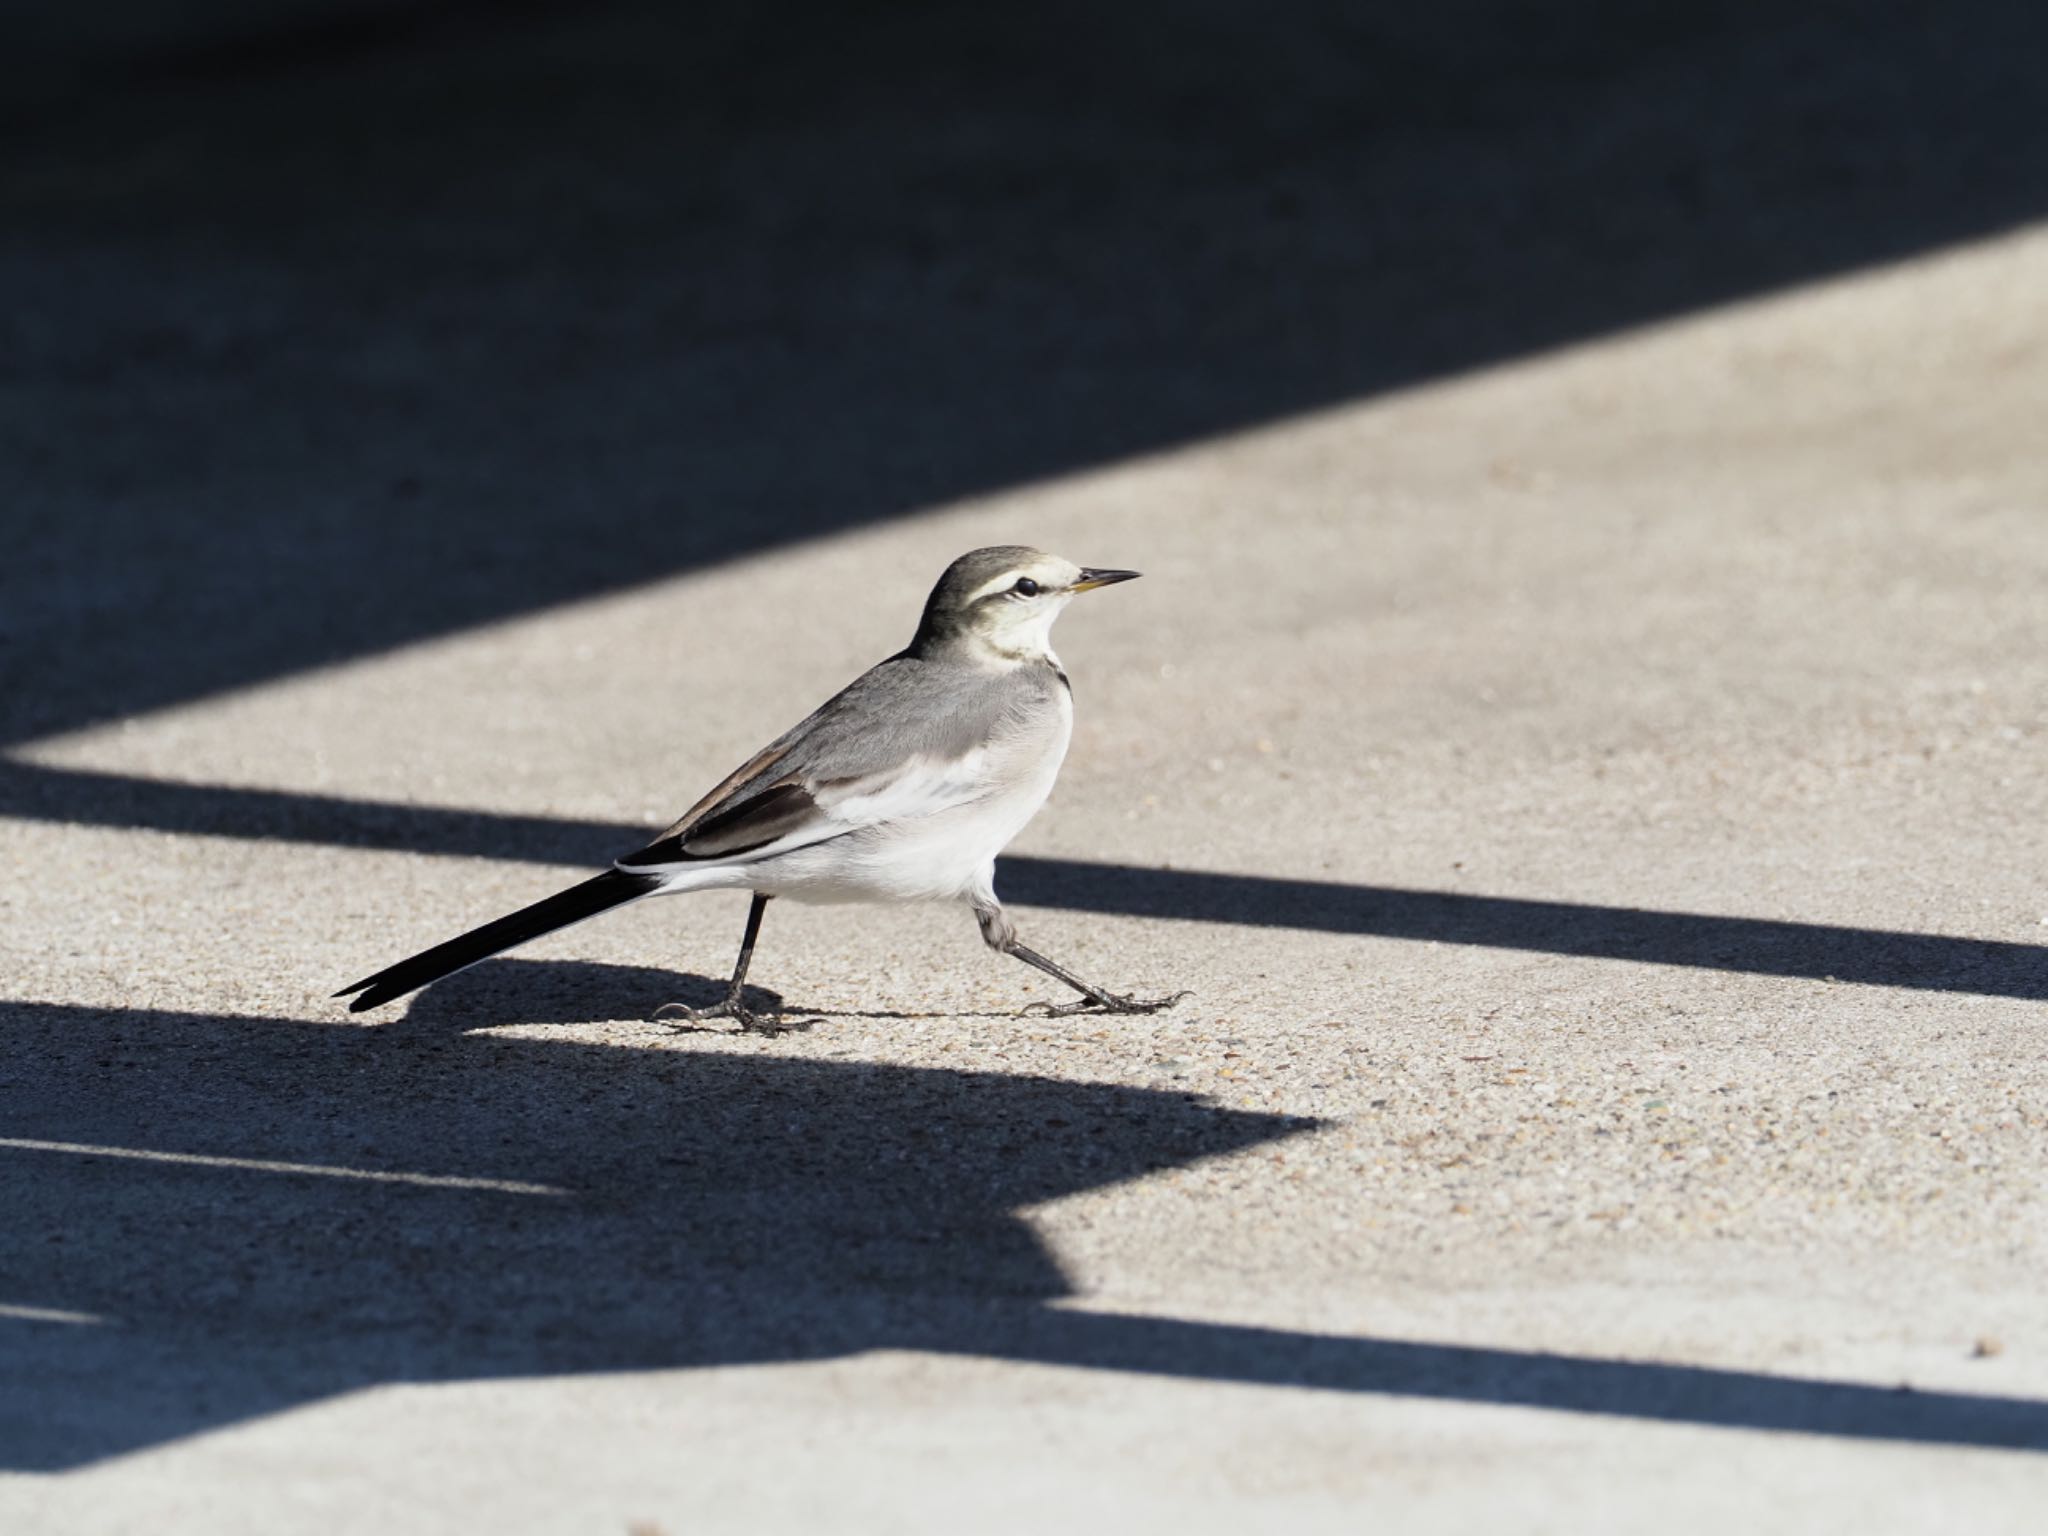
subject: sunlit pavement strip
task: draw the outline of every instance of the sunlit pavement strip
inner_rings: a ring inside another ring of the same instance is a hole
[[[442,1189],[463,1189],[536,1196],[563,1197],[572,1192],[552,1186],[502,1179],[353,1168],[341,1166],[173,1152],[160,1150],[0,1137],[0,1149],[112,1158],[166,1164],[321,1177]]]
[[[111,1320],[101,1315],[60,1309],[0,1303],[0,1320],[24,1321],[89,1326],[107,1325]]]
[[[577,1531],[1358,1530],[1361,1510],[1397,1531],[2035,1530],[2048,1457],[2014,1448],[2048,1416],[2046,1003],[2021,963],[2045,942],[2048,469],[2037,449],[2047,231],[853,533],[37,743],[0,859],[13,1008],[0,1097],[34,1111],[10,1141],[0,1294],[110,1317],[103,1329],[21,1321],[0,1357],[0,1532]],[[500,860],[414,857],[409,840],[574,854],[584,826],[654,826],[904,635],[936,567],[965,547],[1021,539],[1149,574],[1062,623],[1080,717],[1058,798],[1017,850],[1067,868],[1244,870],[1267,885],[1202,877],[1204,923],[1168,922],[1137,900],[1033,913],[1036,942],[1193,1000],[1150,1021],[1003,1019],[1040,993],[1002,971],[959,915],[793,908],[771,914],[756,979],[834,1016],[789,1037],[670,1033],[644,1021],[684,971],[705,996],[722,983],[742,913],[713,896],[589,925],[346,1033],[333,986],[572,879]],[[253,489],[349,506],[360,491],[294,459]],[[1387,890],[1411,893],[1410,943],[1363,932]],[[250,475],[170,484],[179,506],[250,492]],[[389,1196],[377,1185],[576,1196],[554,1201]],[[424,470],[478,496],[467,437]],[[246,785],[269,800],[156,794],[163,779]],[[96,414],[152,404],[82,368]],[[538,1184],[367,1168],[495,1165]],[[1842,955],[1909,985],[1837,985]],[[133,804],[146,831],[65,825]],[[415,798],[494,819],[388,813]]]

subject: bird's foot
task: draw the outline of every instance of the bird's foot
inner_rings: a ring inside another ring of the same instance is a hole
[[[1156,998],[1139,998],[1104,992],[1087,996],[1065,1004],[1055,1005],[1043,1002],[1032,1003],[1024,1011],[1025,1016],[1056,1018],[1091,1013],[1120,1014],[1146,1014],[1170,1009],[1186,997],[1193,995],[1191,991],[1184,990]]]
[[[793,1020],[779,1012],[771,1015],[759,1013],[748,1007],[739,995],[733,993],[716,1004],[700,1009],[677,1002],[664,1004],[653,1013],[652,1020],[661,1022],[674,1021],[677,1032],[691,1032],[721,1019],[730,1019],[744,1032],[775,1034],[806,1031],[812,1026],[812,1020]]]

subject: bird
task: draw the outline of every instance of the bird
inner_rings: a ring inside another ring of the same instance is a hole
[[[748,1005],[742,992],[768,903],[779,896],[802,902],[960,902],[971,909],[987,947],[1030,965],[1081,995],[1064,1005],[1035,1004],[1044,1014],[1147,1013],[1172,1007],[1189,993],[1143,998],[1114,992],[1084,979],[1024,944],[994,891],[995,859],[1048,799],[1068,748],[1073,720],[1071,683],[1050,642],[1053,623],[1075,596],[1138,578],[1136,570],[1086,568],[1025,545],[978,548],[951,562],[932,589],[909,645],[874,666],[728,775],[657,838],[585,881],[399,962],[337,991],[355,1013],[375,1008],[526,942],[648,896],[736,888],[752,892],[740,951],[722,1001],[701,1010],[668,1003],[656,1016],[728,1020],[744,1031],[783,1028]]]

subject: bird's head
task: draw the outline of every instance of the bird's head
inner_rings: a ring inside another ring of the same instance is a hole
[[[954,561],[942,575],[928,599],[916,644],[922,648],[937,645],[963,646],[983,659],[1010,662],[1050,658],[1050,627],[1069,601],[1080,593],[1138,577],[1137,571],[1084,568],[1057,556],[1023,546],[998,546],[974,550]]]

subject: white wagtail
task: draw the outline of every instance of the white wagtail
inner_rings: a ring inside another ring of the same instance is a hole
[[[1136,571],[1088,569],[1024,546],[976,549],[953,562],[934,587],[911,645],[870,670],[726,778],[659,838],[592,879],[391,966],[342,990],[354,1012],[376,1007],[519,944],[647,895],[743,887],[753,893],[738,959],[724,1001],[689,1017],[729,1017],[745,1028],[767,1027],[743,1002],[742,989],[766,904],[775,896],[815,902],[961,900],[972,907],[987,945],[1036,967],[1083,995],[1051,1012],[1147,1012],[1170,1006],[1185,994],[1142,1000],[1098,988],[1021,943],[994,892],[994,859],[1046,801],[1068,747],[1072,724],[1071,685],[1050,645],[1050,628],[1076,594],[1131,579]]]

